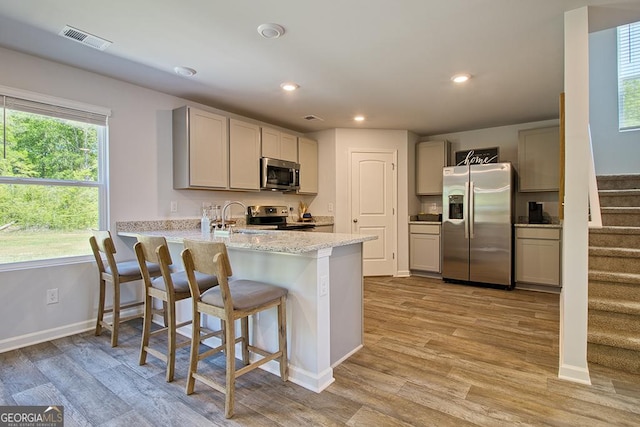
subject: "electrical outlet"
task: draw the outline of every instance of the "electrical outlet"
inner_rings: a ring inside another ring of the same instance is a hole
[[[59,301],[58,288],[54,288],[52,289],[48,289],[46,292],[46,296],[47,304],[57,304]]]
[[[171,213],[175,213],[178,212],[178,202],[176,201],[171,201],[170,204],[170,211]]]
[[[328,212],[333,212],[334,207],[333,204],[334,203],[329,203],[328,206]]]

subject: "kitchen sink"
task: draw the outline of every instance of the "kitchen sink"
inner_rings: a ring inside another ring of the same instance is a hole
[[[256,235],[260,235],[269,234],[270,232],[269,230],[255,229],[237,229],[232,232],[234,233],[241,234]]]

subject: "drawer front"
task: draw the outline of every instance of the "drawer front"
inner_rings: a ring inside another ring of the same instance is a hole
[[[409,233],[426,234],[440,234],[440,226],[433,224],[409,224]]]
[[[516,228],[516,238],[544,239],[547,240],[560,240],[560,229],[548,228]]]

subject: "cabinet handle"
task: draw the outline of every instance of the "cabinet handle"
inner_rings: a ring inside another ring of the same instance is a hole
[[[353,218],[353,223],[357,223],[358,221],[358,220],[356,217],[354,220]]]

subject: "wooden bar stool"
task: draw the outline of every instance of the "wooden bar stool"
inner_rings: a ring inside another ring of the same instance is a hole
[[[156,236],[146,236],[138,235],[138,241],[134,247],[145,288],[145,301],[143,330],[139,361],[139,365],[144,365],[148,353],[166,363],[166,381],[170,382],[174,380],[176,349],[189,345],[190,340],[177,342],[177,329],[191,323],[191,319],[177,324],[176,309],[176,302],[191,297],[185,270],[176,272],[172,270],[172,261],[165,237]],[[163,328],[151,332],[151,327],[153,312],[153,298],[163,301],[163,312],[165,323]],[[196,278],[198,289],[202,292],[218,284],[217,278],[213,275],[197,273]],[[167,351],[163,352],[149,345],[150,337],[167,331]],[[156,278],[152,278],[146,266],[151,263],[159,264],[162,275]],[[207,338],[216,335],[216,333],[208,333]],[[220,331],[217,335],[221,335]]]
[[[93,230],[89,240],[99,272],[99,282],[100,290],[95,335],[100,335],[103,327],[111,331],[111,346],[116,347],[118,343],[118,332],[119,324],[135,318],[143,317],[141,313],[123,318],[119,315],[122,310],[142,305],[144,302],[137,302],[124,305],[120,305],[120,285],[124,283],[142,280],[141,272],[137,260],[132,260],[116,262],[115,258],[116,250],[110,232]],[[113,289],[113,304],[111,308],[105,308],[106,282],[112,283]],[[158,277],[161,273],[159,264],[148,264],[147,270],[151,276]],[[104,313],[113,313],[112,323],[104,321]],[[102,257],[106,258],[106,265]]]
[[[288,371],[286,333],[286,307],[287,289],[251,280],[237,279],[228,282],[228,277],[232,275],[231,267],[224,243],[185,240],[182,256],[192,296],[193,306],[193,331],[189,370],[186,389],[187,394],[193,393],[196,379],[225,394],[225,418],[232,418],[234,411],[234,398],[236,378],[272,360],[279,360],[280,374],[283,381],[288,380]],[[249,344],[248,316],[273,307],[277,307],[278,317],[278,351],[271,353]],[[214,316],[220,319],[224,329],[224,338],[220,346],[199,353],[200,342],[199,338],[200,314]],[[209,378],[197,373],[198,362],[223,350],[226,355],[226,378],[225,385],[221,385]],[[217,275],[219,286],[200,294],[196,279],[196,272]],[[235,369],[235,343],[241,343],[243,367]],[[241,319],[241,336],[236,338],[235,323],[237,319]],[[263,357],[251,363],[249,355],[250,351]]]

